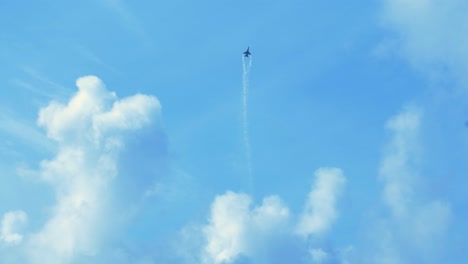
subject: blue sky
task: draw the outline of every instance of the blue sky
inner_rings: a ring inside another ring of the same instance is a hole
[[[0,3],[0,246],[0,263],[397,263],[460,263],[467,258],[467,215],[468,131],[468,78],[467,18],[468,4],[460,0],[384,0],[355,3],[340,1],[138,1],[111,0],[57,1],[44,0]],[[252,55],[247,76],[243,71],[242,53],[249,45]],[[243,89],[247,89],[247,105],[243,104]]]

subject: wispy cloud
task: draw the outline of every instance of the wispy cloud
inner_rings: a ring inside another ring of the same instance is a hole
[[[391,210],[393,215],[397,217],[406,215],[409,211],[408,207],[412,206],[412,202],[414,198],[414,188],[419,171],[421,151],[419,144],[419,132],[422,115],[422,110],[415,107],[409,107],[399,114],[389,120],[386,125],[387,130],[391,131],[393,135],[391,141],[386,147],[386,154],[383,159],[380,167],[379,174],[384,183],[384,189],[383,194],[384,200]]]
[[[129,8],[123,0],[99,0],[104,6],[112,11],[117,15],[118,15],[123,22],[125,27],[127,28],[141,37],[147,40],[149,37],[140,20],[131,12]]]
[[[45,150],[52,153],[55,149],[54,144],[44,136],[42,132],[36,126],[25,120],[22,120],[14,115],[13,112],[8,110],[4,108],[2,110],[0,107],[0,130],[4,133],[13,138],[15,138],[33,148],[41,151]]]
[[[51,92],[47,89],[42,89],[24,80],[18,79],[11,79],[9,83],[17,87],[27,90],[27,91],[32,93],[32,94],[47,98],[48,99],[54,99],[57,95]]]
[[[92,62],[107,69],[117,73],[119,71],[118,70],[106,63],[105,63],[103,59],[102,59],[92,51],[84,46],[79,44],[72,44],[75,48],[76,52],[82,57],[87,59]]]
[[[372,259],[371,263],[412,263],[416,262],[431,263],[441,263],[438,254],[452,215],[450,205],[445,202],[436,199],[430,200],[423,200],[417,183],[423,179],[419,172],[421,155],[420,138],[420,128],[422,120],[422,109],[413,106],[406,108],[388,121],[386,127],[391,134],[391,138],[386,148],[379,171],[379,176],[383,184],[383,199],[390,212],[390,217],[383,220],[377,229],[373,231],[379,249]]]
[[[342,171],[336,168],[323,168],[316,171],[316,181],[313,189],[309,194],[304,211],[300,218],[300,221],[297,228],[297,233],[305,237],[315,234],[319,234],[327,231],[338,216],[338,213],[336,207],[337,201],[346,181]]]
[[[20,87],[26,89],[39,95],[47,97],[49,99],[65,98],[72,93],[72,90],[61,84],[52,80],[44,74],[37,69],[29,66],[20,66],[20,68],[26,75],[29,80],[25,80],[22,78],[11,79],[11,83]]]
[[[387,38],[380,48],[381,51],[383,46],[394,49],[410,61],[413,66],[424,71],[431,78],[440,74],[440,72],[446,73],[446,69],[448,69],[457,76],[464,83],[465,91],[468,91],[468,80],[465,75],[468,70],[468,49],[465,47],[468,40],[468,32],[466,28],[468,21],[466,14],[468,11],[468,2],[460,0],[448,0],[444,1],[430,0],[419,1],[409,0],[383,0],[382,18],[385,26],[393,31],[393,36],[396,36],[395,41],[389,42]]]

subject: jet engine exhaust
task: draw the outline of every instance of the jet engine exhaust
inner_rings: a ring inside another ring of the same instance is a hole
[[[247,179],[248,189],[251,194],[253,193],[253,167],[251,159],[251,149],[249,136],[248,121],[248,85],[250,69],[252,64],[252,57],[242,56],[243,70],[243,86],[242,97],[243,119],[243,141],[244,145],[245,155],[247,166]]]

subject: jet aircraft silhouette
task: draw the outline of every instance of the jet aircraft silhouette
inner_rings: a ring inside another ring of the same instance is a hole
[[[251,53],[249,51],[249,46],[248,49],[243,53],[244,55],[244,57],[249,57],[250,54],[251,56]]]

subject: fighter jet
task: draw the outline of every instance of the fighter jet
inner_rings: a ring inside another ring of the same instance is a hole
[[[248,49],[243,53],[244,55],[244,57],[249,57],[250,54],[251,56],[251,53],[249,51],[249,46]]]

